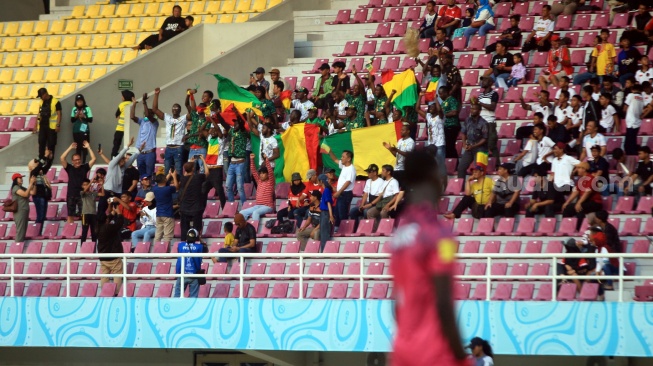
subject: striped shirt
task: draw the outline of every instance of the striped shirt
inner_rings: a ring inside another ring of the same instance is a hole
[[[264,205],[270,207],[274,210],[275,209],[274,198],[275,182],[274,171],[270,164],[268,160],[265,160],[265,165],[267,169],[268,173],[268,179],[265,181],[261,181],[257,170],[254,163],[254,159],[250,159],[250,168],[253,176],[257,184],[256,197],[256,205]]]
[[[493,90],[488,91],[490,92],[484,92],[478,95],[478,102],[485,104],[497,103],[499,99],[499,96],[497,92]],[[489,123],[495,123],[496,119],[495,112],[483,107],[482,106],[480,115],[484,119]]]

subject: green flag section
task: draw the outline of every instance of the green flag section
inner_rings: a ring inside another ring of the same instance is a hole
[[[399,140],[402,126],[402,122],[397,122],[388,124],[356,129],[350,132],[340,133],[328,136],[322,140],[322,143],[327,145],[339,159],[344,150],[354,151],[354,165],[356,169],[357,175],[366,175],[365,171],[372,163],[377,164],[380,169],[382,165],[387,164],[394,166],[396,162],[396,157],[391,154],[387,149],[383,147],[383,142],[387,142],[395,146]],[[340,171],[337,163],[333,162],[328,154],[322,153],[322,159],[324,167],[333,168],[339,175]]]
[[[221,101],[221,105],[223,109],[231,104],[232,104],[237,108],[240,113],[244,113],[249,109],[253,110],[258,116],[262,116],[262,113],[259,108],[261,103],[253,94],[237,85],[229,79],[219,74],[214,74],[214,77],[218,80],[217,93]]]
[[[308,169],[317,169],[318,161],[319,136],[320,130],[318,125],[300,123],[293,125],[282,134],[275,136],[279,150],[279,157],[274,161],[275,165],[274,171],[276,183],[286,182],[290,182],[292,173],[297,172],[304,178]],[[255,163],[257,167],[260,166],[259,158],[261,145],[261,141],[259,137],[251,134],[251,140],[252,152],[255,156]]]
[[[419,94],[419,87],[413,69],[409,69],[401,73],[394,75],[391,80],[383,84],[383,88],[389,97],[394,89],[396,93],[391,101],[398,109],[403,110],[404,107],[414,107],[417,101]]]

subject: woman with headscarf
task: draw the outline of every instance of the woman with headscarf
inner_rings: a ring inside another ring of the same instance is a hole
[[[294,212],[296,209],[305,205],[306,202],[298,200],[305,190],[306,187],[302,180],[300,173],[296,172],[292,174],[290,190],[288,194],[288,206],[285,208],[277,212],[277,225],[281,222],[287,218],[294,218]]]
[[[468,46],[469,40],[474,34],[478,33],[479,35],[484,37],[491,30],[495,29],[495,25],[493,17],[494,13],[489,3],[489,0],[479,0],[479,7],[474,17],[470,26],[465,30],[463,35],[466,39],[466,47]]]
[[[24,242],[29,218],[29,198],[35,186],[36,177],[31,177],[29,185],[26,189],[23,185],[23,175],[19,173],[14,173],[12,176],[13,183],[11,188],[12,198],[17,204],[17,209],[13,215],[16,228],[16,233],[15,242]]]
[[[93,122],[93,117],[91,109],[87,105],[84,96],[81,94],[77,94],[75,98],[75,104],[72,109],[71,116],[71,121],[73,124],[73,141],[77,144],[76,153],[80,155],[82,159],[82,163],[86,163],[87,151],[88,150],[83,148],[83,142],[86,141],[90,142],[90,129],[88,124]]]

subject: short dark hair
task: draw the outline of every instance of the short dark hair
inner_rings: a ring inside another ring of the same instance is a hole
[[[640,84],[634,83],[632,87],[631,88],[631,92],[641,92],[642,90],[642,86]]]
[[[542,90],[540,90],[540,92],[545,94],[547,97],[547,99],[550,95],[549,91],[544,89]]]
[[[547,4],[542,7],[545,8],[550,11],[551,10],[551,6]]]
[[[614,78],[613,77],[609,75],[604,75],[606,76],[603,76],[602,82],[614,82]]]
[[[599,85],[600,83],[600,81],[598,77],[594,77],[590,79],[589,82],[590,85]]]
[[[349,157],[349,158],[353,160],[354,156],[354,153],[352,151],[348,150],[343,150],[343,153],[346,153]]]
[[[521,19],[521,16],[519,14],[516,14],[512,15],[508,18],[516,20],[518,23]]]
[[[346,66],[344,62],[342,61],[337,61],[332,64],[333,69],[334,68],[338,67],[344,69],[345,69]]]
[[[600,96],[605,98],[609,100],[612,100],[612,94],[607,92],[602,92],[600,95]]]
[[[208,95],[210,100],[214,98],[214,93],[210,90],[205,90],[203,93]]]
[[[562,90],[560,93],[560,95],[564,95],[567,99],[568,98],[570,97],[570,93],[568,91]]]
[[[174,6],[173,7],[173,12],[175,8],[176,9],[179,9],[181,12],[182,10],[181,6],[177,5],[176,5]]]
[[[537,128],[543,131],[545,130],[545,128],[544,124],[540,123],[538,123],[533,126],[534,129]]]
[[[607,223],[608,217],[609,217],[609,213],[608,212],[604,210],[602,210],[595,212],[595,214],[596,218],[602,221]]]
[[[541,118],[539,119],[544,119],[544,117],[543,113],[539,112],[537,112],[533,115],[535,116]]]
[[[564,80],[567,82],[570,82],[571,81],[569,77],[567,76],[563,76],[559,79]]]
[[[190,15],[189,15],[184,18],[187,20],[191,20],[189,21],[194,22],[194,17]]]
[[[166,181],[166,176],[163,174],[157,174],[154,179],[156,183],[165,183]]]
[[[285,84],[280,80],[278,80],[273,82],[273,85],[279,88],[280,91],[283,91],[285,87]]]
[[[638,152],[643,152],[647,154],[650,154],[651,152],[650,148],[646,145],[645,145],[638,147]]]
[[[387,171],[392,175],[394,171],[394,167],[388,164],[384,164],[386,165],[382,165],[382,169]]]
[[[431,0],[426,3],[429,4],[430,4],[434,6],[436,5],[436,2],[432,0]]]
[[[553,121],[557,123],[557,117],[554,115],[550,115],[547,117],[547,121]]]
[[[616,148],[612,151],[612,155],[613,159],[619,160],[620,159],[624,156],[624,150],[620,148]]]
[[[605,28],[603,28],[603,30],[602,28],[600,32],[601,34],[604,33],[608,33],[608,34],[610,33],[609,29]]]
[[[224,231],[227,232],[232,232],[233,230],[233,223],[231,222],[226,222],[224,225]]]
[[[106,176],[107,172],[106,169],[102,168],[98,168],[100,169],[97,169],[96,174],[101,174]]]
[[[593,87],[590,85],[585,85],[582,90],[584,92],[590,95],[594,94],[593,93]]]
[[[85,177],[82,181],[82,183],[90,183],[90,179],[86,178]]]
[[[193,162],[185,162],[187,163],[183,164],[183,171],[187,173],[191,173],[194,171],[195,167],[195,163]]]

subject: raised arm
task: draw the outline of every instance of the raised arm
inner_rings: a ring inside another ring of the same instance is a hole
[[[417,100],[415,105],[415,109],[419,116],[423,117],[421,118],[426,118],[426,112],[422,110],[421,109],[421,101],[425,94],[424,92],[420,92]]]
[[[135,108],[137,103],[138,103],[135,98],[136,97],[132,97],[132,102],[130,110],[130,118],[133,122],[138,123],[139,120],[138,119],[135,114]],[[147,115],[147,113],[144,114]]]
[[[71,151],[76,148],[77,144],[73,142],[62,154],[60,157],[60,163],[65,170],[68,164],[67,161],[67,157],[70,152]]]
[[[93,167],[96,161],[96,157],[93,151],[93,150],[87,140],[83,142],[83,147],[87,150],[90,156],[89,165],[89,167]]]
[[[159,111],[158,102],[160,92],[160,88],[156,87],[158,88],[155,88],[155,92],[153,102],[153,107],[152,105],[153,112],[159,119],[163,120],[165,116],[163,112],[160,109]]]

